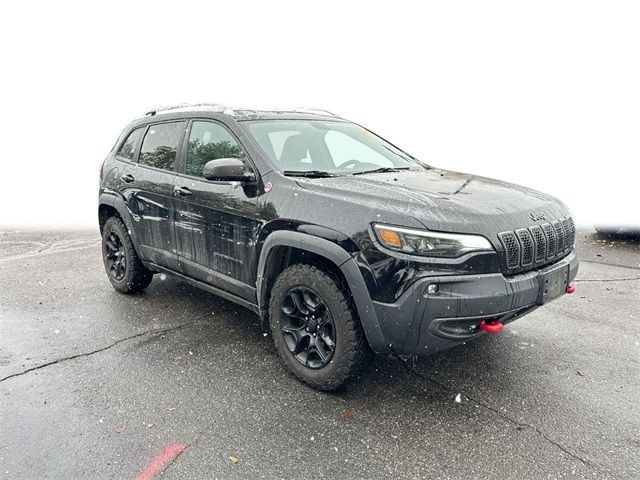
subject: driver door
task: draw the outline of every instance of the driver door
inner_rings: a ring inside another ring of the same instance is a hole
[[[240,185],[236,182],[209,181],[202,176],[202,169],[208,161],[221,158],[239,158],[248,162],[247,155],[237,139],[222,123],[210,120],[193,120],[189,126],[184,164],[174,181],[174,196],[176,204],[176,216],[175,231],[181,271],[188,276],[232,293],[255,303],[255,287],[252,283],[252,275],[257,267],[255,243],[259,225],[255,185]]]

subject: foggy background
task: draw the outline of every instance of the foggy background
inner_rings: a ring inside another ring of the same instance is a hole
[[[210,101],[248,107],[301,106],[327,109],[364,125],[431,165],[512,181],[559,196],[571,209],[579,227],[600,223],[639,223],[640,99],[640,8],[637,2],[384,2],[189,2],[110,2],[101,3],[40,2],[4,3],[0,8],[0,40],[2,45],[1,110],[0,120],[4,150],[0,194],[0,226],[97,226],[98,167],[127,123],[156,105]]]

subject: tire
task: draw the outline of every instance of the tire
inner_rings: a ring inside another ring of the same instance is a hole
[[[117,217],[110,217],[106,222],[103,229],[102,244],[103,261],[107,275],[113,286],[117,291],[128,294],[143,291],[151,282],[154,274],[142,264],[136,252],[126,227],[122,220]]]
[[[278,277],[272,289],[269,310],[270,325],[276,348],[288,369],[301,381],[318,390],[334,390],[364,370],[371,358],[372,353],[368,345],[348,288],[334,275],[318,266],[305,264],[295,264],[285,269]],[[318,299],[323,303],[315,311],[312,307],[318,305]],[[306,357],[304,351],[305,344],[307,348]]]

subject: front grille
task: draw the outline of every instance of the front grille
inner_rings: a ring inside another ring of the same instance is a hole
[[[556,234],[555,236],[555,231],[551,225],[547,223],[544,223],[541,228],[543,229],[547,242],[548,247],[547,250],[547,258],[550,259],[554,257],[556,253],[557,241]]]
[[[531,235],[527,229],[520,229],[516,230],[516,234],[520,242],[521,250],[521,257],[520,262],[522,266],[527,266],[533,264],[534,252],[534,246],[533,239]]]
[[[543,262],[546,258],[547,254],[547,241],[544,233],[541,227],[537,225],[530,227],[528,227],[533,237],[535,245],[535,262],[539,263]]]
[[[565,234],[561,224],[558,220],[552,222],[552,225],[555,231],[557,239],[557,252],[561,252],[564,250],[565,244]]]
[[[573,245],[575,240],[575,226],[573,221],[571,217],[566,218],[562,219],[562,224],[566,234],[566,242],[567,246]]]
[[[517,268],[520,264],[520,248],[518,240],[513,232],[505,232],[499,235],[505,249],[507,266],[509,269],[513,269]]]
[[[514,232],[502,232],[498,236],[504,248],[506,266],[509,271],[520,271],[538,267],[562,257],[572,249],[575,239],[575,226],[571,217],[565,217],[551,222],[519,229]]]

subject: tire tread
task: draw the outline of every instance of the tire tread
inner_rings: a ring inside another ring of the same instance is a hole
[[[127,262],[127,269],[124,277],[122,281],[118,281],[112,277],[105,264],[105,268],[109,279],[115,289],[122,293],[126,294],[139,292],[148,287],[152,280],[154,273],[145,267],[139,258],[124,222],[118,216],[112,216],[107,220],[103,229],[103,258],[105,254],[104,249],[104,243],[107,235],[112,231],[116,231],[124,245]]]
[[[324,282],[333,290],[334,303],[338,305],[337,312],[331,312],[335,322],[337,316],[343,321],[345,334],[344,343],[344,355],[333,374],[329,377],[322,380],[312,379],[300,374],[296,369],[288,368],[299,380],[319,390],[333,390],[362,372],[370,362],[372,354],[360,323],[352,296],[344,281],[332,272],[319,265],[306,263],[297,263],[286,268],[278,277],[271,292],[271,297],[282,288],[288,288],[301,276],[312,278],[317,282]],[[276,322],[271,320],[271,331],[276,347],[280,351],[276,338],[280,333]],[[278,312],[274,311],[274,301],[269,304],[269,317],[274,320]],[[287,352],[280,352],[283,361],[287,366],[287,361],[282,354]]]

